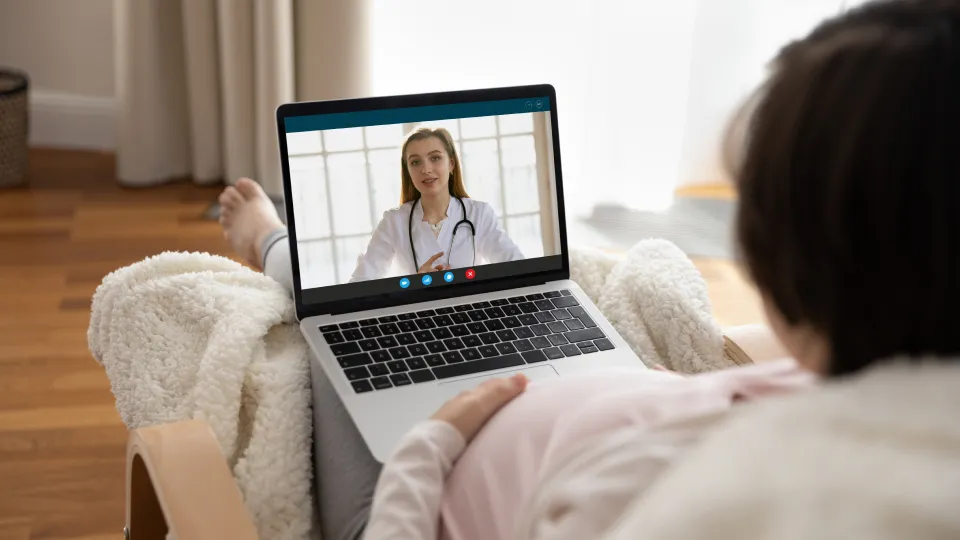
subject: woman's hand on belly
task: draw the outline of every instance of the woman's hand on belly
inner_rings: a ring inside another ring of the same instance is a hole
[[[518,396],[525,390],[528,381],[524,375],[519,374],[512,377],[487,380],[474,389],[463,392],[447,402],[433,415],[432,419],[447,422],[457,429],[469,444],[490,418],[504,406]]]

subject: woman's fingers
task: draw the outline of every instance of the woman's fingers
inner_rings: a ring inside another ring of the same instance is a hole
[[[524,391],[528,381],[524,375],[519,374],[509,378],[501,378],[488,380],[472,390],[464,392],[449,401],[439,409],[433,418],[447,422],[459,431],[467,442],[471,441],[492,416],[504,406]]]
[[[426,265],[431,265],[437,260],[444,254],[443,252],[439,252],[435,254],[426,262]]]
[[[519,395],[526,387],[528,380],[524,375],[519,374],[512,377],[503,379],[493,379],[486,381],[477,388],[480,404],[482,416],[489,418],[510,401]]]

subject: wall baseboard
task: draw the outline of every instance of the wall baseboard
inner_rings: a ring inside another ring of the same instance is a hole
[[[111,97],[94,97],[43,90],[30,90],[30,146],[69,148],[97,150],[114,150],[116,146],[116,119],[117,113],[116,100]]]

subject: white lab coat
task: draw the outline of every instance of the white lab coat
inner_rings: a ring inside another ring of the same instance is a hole
[[[351,277],[352,282],[415,274],[418,267],[424,264],[435,254],[441,252],[445,254],[433,265],[448,264],[453,268],[466,268],[475,265],[498,263],[524,259],[523,254],[500,226],[493,209],[488,203],[467,198],[463,199],[468,216],[476,228],[476,262],[474,263],[473,243],[469,226],[464,224],[459,227],[451,251],[450,244],[454,226],[463,219],[460,203],[452,196],[443,225],[436,238],[428,223],[424,222],[422,204],[416,204],[411,229],[417,256],[416,267],[411,253],[408,226],[410,214],[413,203],[409,202],[385,212],[364,252],[358,258],[356,268]]]

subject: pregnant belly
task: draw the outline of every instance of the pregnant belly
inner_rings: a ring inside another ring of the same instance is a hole
[[[491,540],[515,537],[515,524],[524,504],[537,487],[545,471],[566,455],[581,439],[595,437],[597,429],[606,430],[608,426],[578,425],[584,421],[578,414],[589,403],[627,388],[634,389],[665,375],[641,369],[626,376],[622,373],[581,375],[532,382],[525,393],[503,408],[485,427],[461,456],[448,478],[441,510],[441,537],[452,540],[484,539]],[[623,422],[612,418],[611,426],[622,427]]]

